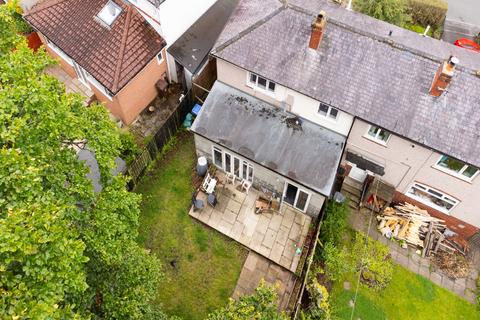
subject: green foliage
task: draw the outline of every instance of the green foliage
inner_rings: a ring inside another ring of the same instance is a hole
[[[480,33],[475,37],[474,41],[478,44],[480,45]]]
[[[285,320],[289,318],[282,313],[277,313],[277,295],[274,288],[266,286],[263,280],[260,285],[256,290],[254,294],[249,296],[243,296],[237,301],[230,299],[229,304],[225,307],[211,314],[207,318],[207,320]]]
[[[350,211],[347,202],[342,203],[338,203],[334,201],[329,201],[326,207],[325,212],[325,217],[322,223],[319,238],[322,243],[326,243],[330,242],[334,245],[339,245],[348,228],[348,224],[347,219]]]
[[[126,162],[128,164],[132,163],[135,158],[140,152],[141,151],[135,140],[134,136],[128,131],[121,131],[120,133],[121,145],[121,156]]]
[[[312,302],[309,307],[308,314],[310,319],[327,320],[331,320],[331,311],[329,298],[329,294],[327,288],[319,283],[316,277],[312,277],[307,285],[307,289],[310,296]]]
[[[100,104],[85,108],[80,96],[65,94],[65,88],[55,79],[43,73],[43,69],[53,61],[41,50],[34,54],[27,46],[24,38],[19,35],[11,13],[6,5],[0,8],[0,123],[0,318],[45,319],[103,318],[108,319],[142,319],[159,312],[151,309],[149,301],[155,294],[160,277],[159,262],[136,244],[140,197],[126,191],[124,177],[114,177],[111,173],[122,147],[121,139],[117,127],[109,119],[106,109]],[[78,147],[94,151],[100,170],[103,189],[99,194],[94,193],[92,183],[86,176],[88,168],[76,158]]]
[[[337,247],[329,242],[324,246],[322,254],[323,259],[325,264],[326,274],[331,281],[336,281],[342,278],[345,274],[353,271],[354,267],[351,262],[349,250],[345,247]]]
[[[406,0],[355,0],[353,4],[355,10],[380,20],[388,22],[396,25],[402,27],[408,22],[409,22],[410,18],[407,12],[407,4]]]
[[[442,27],[445,19],[448,8],[448,3],[443,0],[408,0],[408,7],[407,11],[410,15],[412,19],[413,23],[421,25],[425,27],[429,25],[435,29]]]
[[[383,244],[370,238],[362,233],[358,232],[357,231],[351,251],[352,257],[356,270],[361,273],[362,281],[368,286],[375,289],[383,289],[388,284],[392,277],[393,267],[392,263],[390,259],[389,248]]]
[[[398,320],[412,319],[421,320],[449,320],[453,319],[474,320],[480,320],[480,313],[477,306],[458,296],[454,293],[438,286],[430,281],[394,263],[392,281],[381,291],[360,285],[357,297],[355,287],[358,276],[354,274],[347,275],[344,279],[335,283],[333,289],[330,293],[330,297],[333,315],[337,319],[351,319],[352,309],[348,303],[356,297],[355,311],[352,319],[373,320],[383,319]],[[344,288],[344,281],[350,282],[354,288],[348,289]]]
[[[247,252],[241,245],[210,228],[206,228],[189,217],[188,213],[191,202],[191,195],[194,189],[192,182],[192,173],[196,163],[194,139],[190,132],[177,134],[176,143],[168,154],[153,165],[154,170],[142,178],[135,191],[141,194],[143,201],[141,207],[139,241],[161,260],[166,279],[160,283],[154,303],[161,306],[167,314],[180,316],[185,319],[196,320],[205,319],[208,314],[226,304],[234,289],[242,268]]]

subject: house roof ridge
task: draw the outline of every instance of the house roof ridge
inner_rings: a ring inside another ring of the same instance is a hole
[[[397,49],[415,54],[415,55],[440,63],[444,61],[447,57],[440,57],[423,50],[417,49],[398,41],[396,41],[387,35],[383,36],[367,30],[364,30],[355,26],[341,21],[337,18],[332,16],[328,16],[329,22],[337,26],[358,34],[389,45]],[[317,13],[297,5],[288,2],[288,8],[289,8],[300,13],[315,16]],[[477,68],[460,64],[456,68],[457,70],[466,72],[470,71],[471,74],[476,75],[476,73],[480,68],[480,62]],[[397,26],[389,23],[393,28],[397,28],[406,32],[410,32],[417,36],[421,36],[417,33]],[[385,22],[380,20],[370,17],[359,12],[354,12],[375,20],[378,22]],[[432,40],[447,44],[437,39],[431,38]]]
[[[125,50],[127,42],[128,35],[129,29],[130,31],[130,26],[132,19],[131,19],[133,14],[132,11],[136,9],[133,9],[128,3],[127,5],[128,9],[127,10],[127,14],[123,32],[122,37],[119,54],[118,60],[114,74],[113,91],[117,91],[119,86],[121,69],[123,65],[124,59]]]
[[[225,48],[239,40],[252,31],[256,29],[264,24],[270,20],[275,16],[279,14],[279,13],[287,8],[286,6],[281,6],[273,11],[269,14],[263,18],[252,24],[248,27],[242,31],[240,32],[235,36],[214,48],[211,53],[214,55],[225,49]]]

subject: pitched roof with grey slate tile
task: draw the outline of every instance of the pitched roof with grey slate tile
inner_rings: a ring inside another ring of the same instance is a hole
[[[212,88],[201,110],[192,127],[192,131],[276,172],[326,196],[330,196],[336,173],[342,154],[346,138],[337,133],[308,121],[299,119],[287,112],[218,81]],[[297,119],[302,122],[299,126],[294,123]]]
[[[114,0],[115,3],[121,7],[122,11],[110,27],[103,24],[96,16],[109,0],[47,0],[41,2],[30,10],[25,17],[30,24],[83,68],[113,94],[117,93],[147,65],[162,49],[165,45],[164,39],[152,28],[135,8],[122,1]]]
[[[322,0],[290,0],[287,5],[279,6],[280,2],[257,0],[241,0],[216,44],[213,55],[315,99],[332,105],[337,108],[430,148],[480,167],[480,78],[474,74],[480,68],[480,55],[437,40],[424,37],[412,32],[343,8]],[[447,93],[438,98],[429,95],[429,89],[436,71],[441,63],[452,54],[459,58],[460,62]],[[328,20],[324,37],[318,50],[308,49],[311,22],[321,9],[327,12]]]

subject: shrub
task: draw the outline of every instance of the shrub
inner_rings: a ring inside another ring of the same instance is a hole
[[[334,281],[341,279],[345,274],[353,271],[354,269],[351,262],[352,261],[349,256],[349,253],[345,247],[339,249],[329,242],[324,246],[323,251],[323,257],[325,265],[327,277],[331,280]]]
[[[407,11],[410,15],[414,24],[419,24],[426,27],[428,25],[435,29],[440,28],[443,24],[448,8],[448,4],[443,0],[408,0],[408,7]]]
[[[329,294],[327,288],[319,283],[317,279],[314,276],[307,285],[307,290],[311,298],[312,303],[309,308],[308,313],[303,315],[304,319],[312,319],[331,320],[331,314],[329,298]]]
[[[121,157],[129,164],[134,160],[135,156],[139,154],[140,153],[140,149],[136,143],[133,136],[130,132],[126,131],[121,131],[120,133],[120,137],[122,146],[121,153]]]
[[[390,260],[389,248],[383,244],[368,237],[363,234],[358,232],[355,237],[351,251],[352,257],[355,263],[355,267],[357,271],[361,272],[361,278],[363,283],[374,289],[383,289],[388,284],[391,279],[393,270],[393,266]]]
[[[321,230],[319,237],[321,242],[325,244],[329,242],[337,246],[340,244],[343,235],[346,233],[348,224],[347,220],[349,212],[348,202],[338,203],[334,201],[329,201],[325,210],[325,217],[322,223]]]
[[[370,16],[396,25],[402,27],[411,20],[407,12],[407,4],[406,0],[354,0],[354,9],[365,14]]]

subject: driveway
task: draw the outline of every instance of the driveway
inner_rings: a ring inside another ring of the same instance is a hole
[[[459,38],[472,38],[480,32],[480,0],[447,0],[449,8],[448,10],[444,28],[444,32],[442,38],[445,41],[452,43]]]

